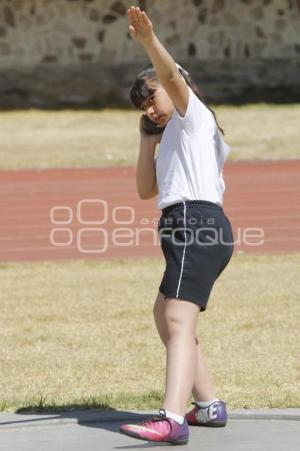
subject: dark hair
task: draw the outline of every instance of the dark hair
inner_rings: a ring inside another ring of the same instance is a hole
[[[153,95],[156,89],[152,87],[147,85],[147,80],[160,84],[158,79],[154,68],[152,63],[145,68],[138,74],[132,87],[130,91],[130,99],[133,104],[136,108],[141,109],[142,104],[149,96]],[[193,80],[188,72],[183,69],[179,67],[178,69],[180,73],[183,77],[186,83],[192,90],[205,106],[210,110],[214,117],[217,126],[220,132],[225,136],[224,130],[219,126],[215,112],[212,109],[205,101],[202,93],[197,85]]]

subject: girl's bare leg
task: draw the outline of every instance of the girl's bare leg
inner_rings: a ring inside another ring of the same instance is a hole
[[[199,311],[198,306],[193,303],[183,300],[171,298],[167,300],[165,311],[165,316],[168,333],[168,337],[166,346],[167,354],[165,396],[162,408],[169,411],[184,417],[196,375],[197,360],[195,336],[196,322]]]
[[[197,339],[196,341],[196,369],[192,392],[195,400],[200,401],[207,401],[215,398],[215,396],[209,371],[205,362],[201,347]],[[158,332],[163,343],[167,347],[169,336],[166,320],[165,312],[168,300],[166,301],[164,296],[160,293],[159,293],[156,300],[153,311],[156,325]],[[167,410],[171,410],[169,407]],[[186,301],[180,301],[183,302],[188,302]],[[195,342],[195,337],[193,339]],[[178,299],[175,300],[178,302]]]

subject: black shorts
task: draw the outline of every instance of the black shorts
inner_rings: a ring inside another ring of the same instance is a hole
[[[178,298],[196,303],[203,312],[206,308],[209,296],[215,281],[227,265],[232,255],[234,247],[234,242],[231,225],[224,212],[222,207],[212,202],[201,200],[190,200],[177,203],[163,209],[158,225],[159,238],[166,263],[166,268],[160,285],[159,290],[166,298]]]

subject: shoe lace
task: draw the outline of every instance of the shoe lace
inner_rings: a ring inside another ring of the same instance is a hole
[[[158,416],[156,416],[146,420],[140,423],[140,425],[146,426],[147,425],[154,422],[159,422],[165,420],[166,420],[170,423],[168,420],[169,420],[165,415],[161,414]]]

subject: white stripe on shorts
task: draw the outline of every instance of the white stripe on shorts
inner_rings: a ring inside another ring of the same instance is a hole
[[[176,298],[180,297],[179,296],[179,293],[180,287],[183,271],[184,262],[185,258],[186,242],[186,205],[184,201],[183,200],[184,208],[184,237],[185,239],[183,253],[181,265],[181,270],[178,285],[176,294]]]

